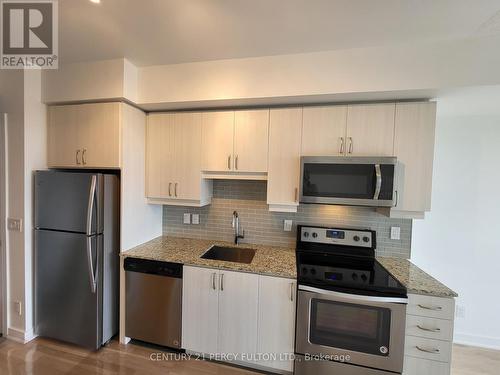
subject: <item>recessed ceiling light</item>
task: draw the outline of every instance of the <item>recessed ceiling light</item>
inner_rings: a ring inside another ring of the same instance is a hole
[[[100,0],[90,0],[91,2],[96,4],[100,3]]]

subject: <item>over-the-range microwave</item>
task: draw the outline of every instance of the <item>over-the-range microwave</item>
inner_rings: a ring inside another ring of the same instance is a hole
[[[393,207],[395,198],[396,166],[396,157],[343,157],[329,156],[325,157],[309,156],[302,156],[301,161],[300,203],[329,204],[380,207]]]

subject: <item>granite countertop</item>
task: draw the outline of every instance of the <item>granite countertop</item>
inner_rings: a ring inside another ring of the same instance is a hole
[[[180,238],[165,236],[161,236],[129,250],[121,254],[122,257],[132,257],[162,261],[180,263],[188,265],[216,268],[290,278],[296,278],[296,267],[295,250],[290,248],[277,247],[249,244],[241,244],[237,246],[244,248],[251,248],[256,250],[255,256],[250,264],[204,259],[199,257],[213,245],[234,247],[233,243],[221,241],[197,239]],[[407,288],[408,293],[444,297],[457,297],[456,293],[426,273],[406,259],[389,257],[377,257],[376,259],[397,279]]]
[[[377,260],[399,281],[406,287],[409,294],[417,294],[441,297],[458,297],[457,293],[450,289],[434,278],[406,259],[389,257],[377,257]]]
[[[204,259],[200,258],[203,253],[213,245],[235,247],[233,243],[221,241],[196,239],[180,238],[164,236],[160,236],[150,241],[122,253],[121,257],[132,257],[162,261],[180,263],[188,265],[217,268],[290,278],[296,278],[296,271],[295,250],[281,247],[275,247],[242,243],[237,247],[246,248],[251,248],[256,250],[255,256],[250,264]]]

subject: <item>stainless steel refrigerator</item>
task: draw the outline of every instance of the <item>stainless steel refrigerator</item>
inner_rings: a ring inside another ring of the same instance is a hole
[[[56,339],[92,349],[97,349],[118,332],[119,250],[119,177],[111,174],[52,171],[37,171],[35,175],[35,331],[40,336]]]

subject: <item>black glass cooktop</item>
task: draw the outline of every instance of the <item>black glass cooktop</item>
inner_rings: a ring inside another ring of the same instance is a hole
[[[374,257],[366,256],[352,256],[317,253],[307,252],[302,252],[297,249],[297,272],[299,284],[324,289],[354,294],[358,294],[378,296],[406,296],[407,292],[406,288],[385,269]]]

